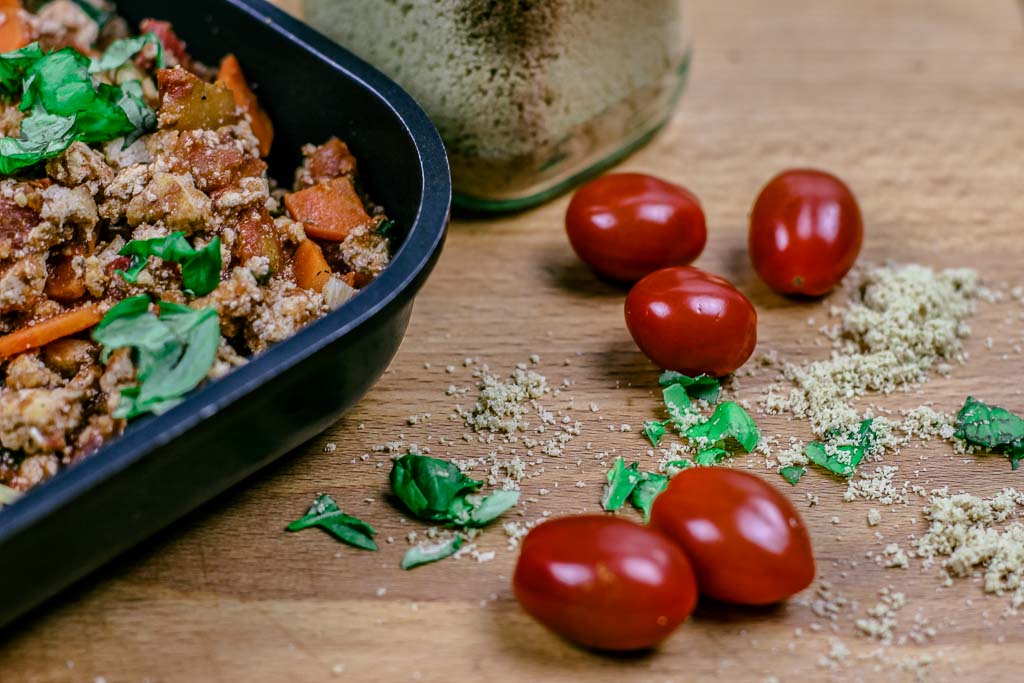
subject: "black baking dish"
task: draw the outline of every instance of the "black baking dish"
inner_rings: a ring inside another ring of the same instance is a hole
[[[411,313],[413,299],[437,259],[444,239],[450,202],[449,170],[440,137],[424,113],[404,91],[371,67],[311,29],[261,0],[178,0],[164,4],[142,0],[120,0],[118,10],[134,27],[146,16],[171,21],[195,58],[214,65],[228,51],[236,54],[275,126],[274,150],[269,159],[271,176],[289,184],[303,143],[323,141],[335,133],[347,142],[360,162],[362,178],[372,196],[396,222],[398,251],[390,266],[350,302],[221,379],[202,388],[169,412],[132,423],[124,435],[87,460],[61,473],[0,512],[0,626],[8,622],[154,532],[326,428],[361,397],[381,375],[400,344]]]

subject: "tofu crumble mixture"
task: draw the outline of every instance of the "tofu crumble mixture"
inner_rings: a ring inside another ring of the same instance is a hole
[[[266,161],[273,139],[273,124],[248,85],[238,60],[229,53],[215,69],[194,60],[169,23],[146,18],[135,31],[104,2],[55,0],[5,14],[0,29],[0,444],[0,505],[85,457],[122,432],[130,418],[168,410],[199,384],[215,379],[348,300],[389,265],[391,220],[362,192],[355,159],[344,142],[336,137],[303,147],[304,160],[287,189],[268,177]]]

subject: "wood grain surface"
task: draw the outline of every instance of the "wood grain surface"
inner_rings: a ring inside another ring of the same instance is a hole
[[[1024,676],[1022,616],[1004,616],[1008,598],[987,596],[973,579],[945,587],[939,568],[884,569],[864,556],[923,528],[917,496],[906,506],[880,507],[883,523],[872,530],[864,520],[871,503],[841,501],[845,486],[814,471],[786,493],[799,505],[816,545],[820,576],[852,601],[833,622],[816,615],[804,598],[770,609],[748,610],[703,603],[693,618],[655,653],[629,658],[601,657],[569,646],[526,617],[512,597],[509,578],[516,559],[500,526],[485,531],[479,547],[497,552],[494,561],[448,560],[407,573],[398,569],[407,533],[424,527],[404,519],[387,498],[389,454],[373,447],[398,440],[430,446],[434,456],[479,457],[495,447],[461,441],[464,428],[450,416],[454,402],[471,402],[474,392],[453,399],[446,387],[472,387],[468,356],[503,374],[536,353],[550,382],[572,382],[550,405],[584,421],[583,434],[523,486],[528,502],[520,521],[598,508],[604,471],[594,453],[605,450],[650,462],[637,428],[658,413],[655,369],[635,350],[622,321],[623,291],[596,280],[572,255],[562,231],[565,197],[533,211],[490,220],[455,220],[440,264],[421,294],[404,345],[384,378],[352,412],[319,438],[192,515],[2,634],[0,682],[406,681],[732,681],[859,680],[1020,681]],[[989,283],[1024,284],[1024,36],[1019,5],[1011,0],[774,0],[704,0],[687,3],[696,50],[692,77],[677,117],[654,142],[622,164],[624,169],[652,172],[684,184],[701,196],[709,220],[709,244],[698,265],[729,277],[750,296],[760,312],[759,348],[796,361],[827,356],[807,318],[824,322],[824,308],[776,297],[754,278],[746,256],[746,215],[759,187],[779,169],[796,165],[822,166],[845,178],[859,196],[867,225],[862,263],[892,260],[977,268]],[[969,363],[917,394],[891,396],[886,405],[916,405],[925,400],[952,412],[969,392],[1022,412],[1024,356],[1011,351],[1024,334],[1018,303],[983,306],[973,320]],[[932,488],[944,484],[985,495],[1024,481],[1002,458],[957,458],[938,443],[893,456],[903,478]],[[395,540],[374,554],[342,546],[316,530],[290,535],[283,530],[321,490]],[[854,624],[887,585],[907,594],[891,646],[884,648],[857,633]],[[765,433],[808,437],[806,424],[756,415]],[[938,630],[922,645],[906,638],[918,612]],[[834,671],[819,665],[837,641],[851,651]],[[745,379],[736,395],[755,401],[769,377]],[[781,485],[760,457],[750,456],[746,465]],[[406,418],[424,412],[431,418],[412,426]],[[609,430],[620,423],[634,426],[632,433]],[[808,508],[808,492],[821,502]]]

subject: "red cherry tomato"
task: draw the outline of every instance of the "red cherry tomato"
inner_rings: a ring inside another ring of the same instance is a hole
[[[705,217],[697,198],[682,187],[645,174],[623,173],[602,176],[582,186],[571,199],[566,216],[566,229],[571,245],[581,259],[597,272],[613,279],[632,282],[660,268],[676,265],[687,265],[697,258],[705,246],[707,235]]]
[[[555,519],[535,527],[524,540],[513,579],[516,596],[526,611],[543,624],[569,640],[597,649],[626,651],[652,647],[668,636],[692,611],[696,602],[697,590],[690,564],[681,550],[667,538],[645,527],[624,519],[600,515],[582,515]]]
[[[740,367],[750,356],[756,345],[757,316],[754,307],[746,297],[724,278],[692,267],[673,267],[657,271],[644,278],[633,287],[626,299],[625,316],[627,327],[640,349],[656,364],[665,369],[675,370],[690,375],[705,373],[714,376],[725,376]]]
[[[863,242],[863,227],[859,207],[850,189],[837,177],[822,171],[806,169],[784,171],[774,178],[763,188],[754,205],[750,220],[749,249],[754,268],[765,283],[779,293],[818,296],[829,292],[854,265]]]
[[[701,594],[726,602],[754,605],[775,603],[800,591],[811,583],[816,572],[809,535],[793,505],[774,487],[753,474],[721,467],[696,467],[685,470],[672,479],[665,491],[656,498],[652,508],[650,524],[680,544],[694,567]]]

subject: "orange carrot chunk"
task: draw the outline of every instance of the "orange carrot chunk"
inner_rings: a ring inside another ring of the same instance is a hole
[[[269,153],[273,138],[273,127],[270,118],[260,105],[256,96],[250,88],[238,61],[234,55],[229,53],[220,63],[217,81],[225,86],[231,91],[237,106],[250,115],[252,131],[259,142],[260,157],[266,157]]]
[[[303,288],[317,292],[321,292],[331,276],[332,271],[324,256],[320,246],[311,240],[307,239],[300,244],[296,250],[293,270],[296,284]]]
[[[5,358],[37,348],[92,327],[99,323],[104,315],[96,304],[89,304],[73,310],[66,312],[0,337],[0,358]]]
[[[303,223],[307,236],[328,241],[343,241],[354,228],[370,224],[370,219],[348,178],[342,177],[323,182],[285,197],[285,203],[289,213],[292,218]]]
[[[21,0],[0,0],[0,14],[2,18],[0,22],[0,52],[7,52],[19,49],[27,45],[29,41],[29,32],[22,15],[23,5]]]

